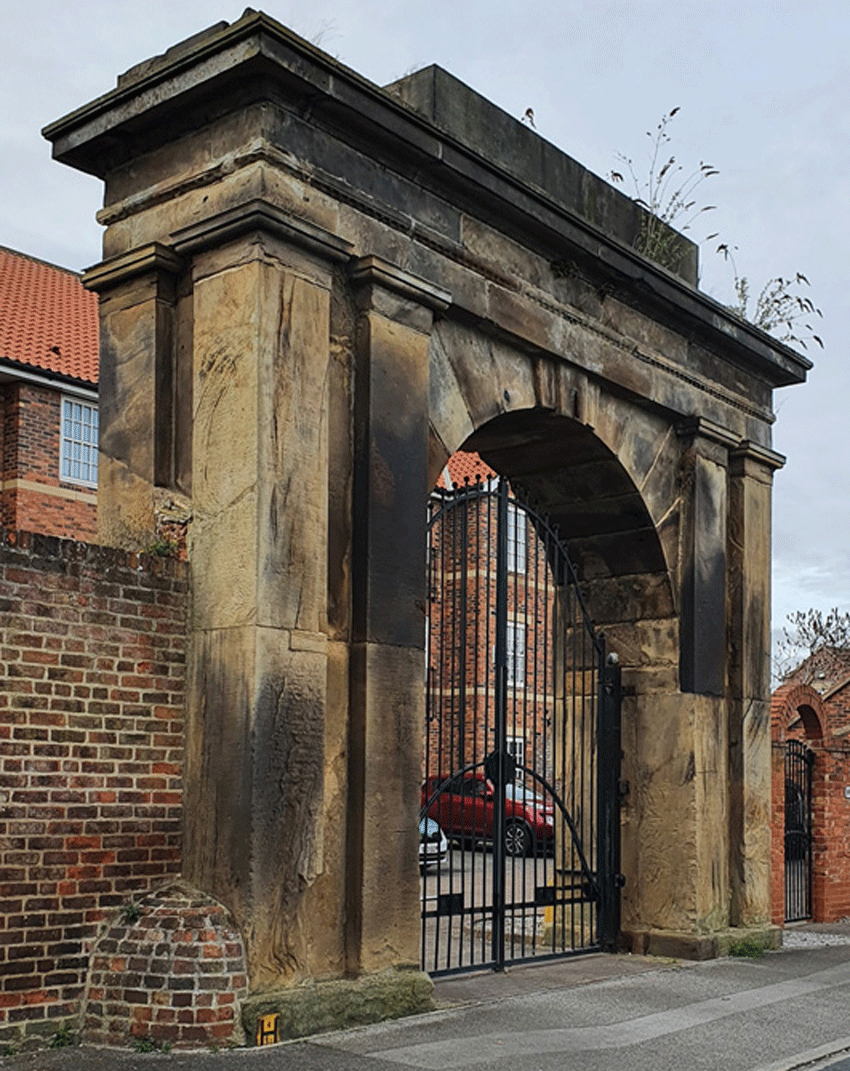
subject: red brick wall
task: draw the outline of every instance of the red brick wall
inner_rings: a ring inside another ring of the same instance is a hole
[[[850,916],[850,801],[844,795],[845,786],[850,784],[850,747],[816,747],[813,782],[813,864],[812,897],[813,918],[817,921],[833,921]]]
[[[86,1006],[83,1015],[83,1037],[89,1043],[121,1046],[129,1040],[145,1039],[152,1047],[213,1045],[243,1040],[238,1001],[248,993],[244,941],[230,914],[215,901],[178,881],[137,901],[103,929],[93,952]]]
[[[841,737],[850,747],[850,682],[847,682],[837,690],[828,696],[825,702],[829,712],[830,724],[834,736]]]
[[[825,700],[809,686],[790,684],[779,687],[772,699],[772,871],[773,921],[781,925],[785,919],[784,854],[785,811],[785,741],[792,738],[803,742],[815,753],[812,774],[812,919],[827,922],[850,916],[850,801],[844,795],[845,786],[850,785],[850,697],[847,687]]]
[[[772,797],[771,804],[771,919],[775,925],[784,926],[785,916],[785,745],[784,739],[773,738],[771,752]]]
[[[0,494],[0,521],[5,529],[33,531],[70,539],[91,540],[96,539],[96,490],[60,480],[60,442],[61,392],[36,385],[16,383],[2,387],[3,434],[2,439],[2,479],[7,486]],[[16,485],[14,480],[45,486],[44,492]]]
[[[429,580],[431,597],[428,608],[429,647],[428,688],[430,722],[426,728],[425,763],[429,776],[447,775],[472,762],[482,760],[495,746],[494,710],[496,686],[494,613],[496,604],[496,497],[471,498],[469,505],[450,507],[443,512],[440,500],[432,501],[433,516],[440,516],[431,529]],[[556,690],[553,661],[549,646],[534,639],[551,628],[555,591],[545,546],[529,521],[525,529],[523,570],[507,573],[507,618],[525,635],[522,681],[507,687],[507,735],[525,741],[524,764],[552,780],[554,763],[551,753],[551,734],[544,731],[545,718],[551,714]]]
[[[137,893],[145,892],[179,872],[187,588],[186,565],[173,560],[140,558],[120,551],[41,536],[5,532],[0,534],[0,839],[4,863],[0,883],[0,1042],[16,1041],[24,1034],[53,1034],[59,1022],[79,1014],[90,950],[102,918]]]

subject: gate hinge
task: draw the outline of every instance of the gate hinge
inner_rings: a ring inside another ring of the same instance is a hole
[[[630,782],[625,779],[618,779],[618,791],[620,798],[624,797],[629,794],[630,788]]]
[[[621,873],[616,873],[613,878],[613,883],[615,888],[619,889],[623,888],[626,884],[626,877]]]

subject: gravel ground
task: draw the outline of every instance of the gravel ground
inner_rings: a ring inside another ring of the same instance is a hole
[[[833,924],[808,924],[798,929],[792,925],[785,928],[783,934],[783,947],[791,949],[824,946],[850,945],[850,918],[845,918]]]

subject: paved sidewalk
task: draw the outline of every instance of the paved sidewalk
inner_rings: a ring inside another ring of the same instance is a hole
[[[153,1054],[86,1048],[47,1051],[0,1060],[2,1071],[229,1071],[404,1071],[411,1068],[438,1071],[612,1071],[791,1071],[805,1066],[850,1071],[850,925],[793,927],[788,929],[785,949],[751,960],[728,959],[705,962],[660,961],[643,957],[597,955],[509,970],[503,977],[490,974],[444,979],[436,987],[439,1010],[428,1014],[267,1048],[212,1052]]]

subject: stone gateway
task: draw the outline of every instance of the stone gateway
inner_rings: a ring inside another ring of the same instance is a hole
[[[772,941],[770,890],[769,584],[771,476],[784,460],[771,449],[772,390],[803,381],[810,363],[698,291],[696,247],[671,234],[672,268],[651,263],[635,251],[643,210],[437,66],[380,89],[264,15],[250,10],[126,72],[112,91],[47,128],[56,159],[104,179],[104,258],[85,278],[101,298],[100,542],[131,549],[151,545],[164,503],[184,502],[192,567],[182,880],[226,908],[243,937],[247,964],[246,1034],[255,1036],[257,1016],[280,1012],[281,1036],[420,1009],[430,1002],[430,983],[419,967],[418,819],[423,757],[426,501],[450,455],[463,446],[532,497],[565,535],[594,621],[620,660],[623,681],[622,942],[633,950],[710,957],[743,931]]]

